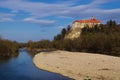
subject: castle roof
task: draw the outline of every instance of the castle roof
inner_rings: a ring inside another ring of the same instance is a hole
[[[93,16],[91,19],[87,20],[76,20],[72,23],[78,22],[83,23],[100,23],[100,20],[96,20]]]

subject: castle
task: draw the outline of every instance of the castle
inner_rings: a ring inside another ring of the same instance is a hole
[[[91,27],[89,28],[96,26],[94,25],[99,25],[100,24],[100,20],[96,20],[92,15],[92,18],[88,20],[75,20],[72,25],[74,29],[75,28],[84,28],[86,26]]]
[[[76,20],[72,23],[72,27],[70,33],[65,36],[65,39],[74,39],[79,37],[81,33],[81,29],[85,27],[86,26],[88,26],[90,28],[94,27],[96,25],[100,25],[101,24],[100,20],[96,20],[92,15],[92,18],[88,20]]]

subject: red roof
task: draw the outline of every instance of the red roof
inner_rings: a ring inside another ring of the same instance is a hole
[[[87,20],[76,20],[72,23],[76,22],[85,23],[100,23],[100,20],[96,20],[94,17],[93,19]]]

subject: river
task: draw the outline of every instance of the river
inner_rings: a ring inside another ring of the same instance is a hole
[[[12,57],[8,59],[1,59],[0,57],[0,80],[70,80],[69,78],[62,76],[58,74],[42,70],[41,70],[36,67],[35,66],[33,63],[32,58],[33,60],[33,56],[30,55],[27,51],[28,50],[22,49],[20,50],[19,51],[19,55],[16,57]]]

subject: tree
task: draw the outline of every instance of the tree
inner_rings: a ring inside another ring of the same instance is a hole
[[[66,33],[67,32],[65,28],[63,28],[61,32],[62,37],[61,35],[63,41],[64,38]]]
[[[53,38],[55,39],[53,40],[61,40],[62,39],[61,36],[62,38],[61,34],[59,34]]]
[[[71,28],[71,26],[69,24],[67,27],[67,32],[69,32]]]
[[[115,20],[114,22],[113,20],[112,25],[113,27],[117,25]]]
[[[110,27],[115,27],[117,25],[116,22],[117,21],[110,20],[108,21],[107,22],[107,26]]]

